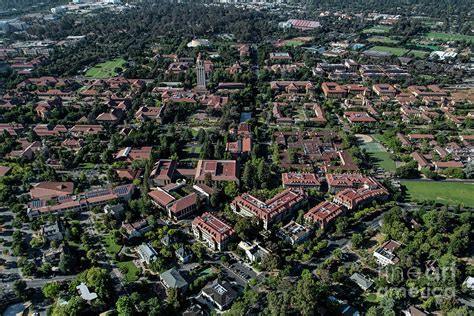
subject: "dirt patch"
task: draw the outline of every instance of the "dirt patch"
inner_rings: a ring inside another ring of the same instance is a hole
[[[354,135],[364,143],[369,143],[374,141],[372,137],[368,135],[360,134],[358,134]]]

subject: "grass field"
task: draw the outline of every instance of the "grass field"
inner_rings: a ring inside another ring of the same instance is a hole
[[[127,272],[124,276],[125,276],[126,281],[131,282],[138,280],[138,274],[139,270],[132,261],[127,261],[123,262],[118,262],[117,265],[118,268],[125,267],[126,267],[128,271]]]
[[[409,50],[404,48],[391,47],[385,46],[375,46],[369,50],[375,51],[386,52],[387,52],[392,54],[398,57],[405,55]]]
[[[396,168],[396,164],[395,163],[390,157],[390,153],[386,152],[379,151],[375,152],[371,152],[370,155],[377,160],[376,164],[383,169],[389,172],[395,172]]]
[[[400,42],[397,40],[395,40],[385,36],[375,36],[368,39],[368,41],[372,43],[379,43],[392,44],[396,44]]]
[[[380,142],[382,135],[376,134],[378,135],[370,135],[375,141],[364,143],[361,147],[365,149],[371,157],[371,158],[375,160],[375,165],[389,172],[395,172],[396,168],[395,162],[390,158],[390,154]]]
[[[383,143],[385,140],[383,136],[384,135],[378,134],[373,134],[369,136],[371,136],[371,137],[380,143]]]
[[[474,43],[474,36],[470,35],[459,34],[453,33],[446,33],[430,32],[425,35],[425,38],[429,39],[445,41],[465,40],[469,42]]]
[[[415,47],[420,48],[426,48],[434,51],[441,50],[441,48],[439,46],[435,45],[423,45],[419,44]]]
[[[290,41],[285,41],[283,45],[286,47],[295,47],[300,46],[304,44],[304,42],[299,40],[288,40]]]
[[[86,77],[95,78],[106,78],[113,77],[118,75],[115,71],[116,68],[119,67],[123,69],[126,62],[124,59],[114,59],[112,60],[98,64],[88,70],[87,71],[85,75]]]
[[[426,200],[435,201],[444,204],[456,205],[460,204],[464,204],[465,206],[474,207],[474,184],[469,183],[457,182],[411,181],[408,180],[400,182],[406,187],[409,199],[413,201],[428,201]]]
[[[363,33],[370,34],[380,34],[387,33],[390,29],[390,27],[386,26],[376,26],[366,29],[363,30]]]
[[[114,237],[110,234],[108,234],[103,237],[104,244],[105,242],[105,247],[108,253],[113,256],[119,252],[121,248],[121,246],[116,243]]]
[[[79,165],[80,169],[82,169],[91,170],[96,168],[96,164],[90,163],[82,163]]]
[[[413,54],[414,56],[418,58],[422,58],[426,57],[429,53],[425,51],[417,50],[411,50],[410,49],[409,54]]]

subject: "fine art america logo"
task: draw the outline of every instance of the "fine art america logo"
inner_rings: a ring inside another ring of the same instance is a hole
[[[455,283],[457,271],[455,265],[444,267],[427,267],[423,270],[417,267],[411,267],[407,269],[403,269],[400,267],[389,265],[379,270],[379,278],[390,284],[384,287],[379,287],[377,294],[383,296],[389,291],[393,293],[395,291],[401,297],[405,297],[426,299],[430,297],[441,299],[454,298],[456,295]]]

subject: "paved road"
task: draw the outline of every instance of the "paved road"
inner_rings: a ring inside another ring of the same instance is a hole
[[[6,208],[0,208],[0,216],[8,218],[8,220],[4,223],[3,227],[8,227],[8,229],[4,229],[0,235],[4,242],[0,244],[0,258],[6,260],[7,264],[0,272],[1,275],[7,278],[11,277],[11,280],[0,284],[0,287],[7,288],[13,283],[17,276],[21,279],[21,272],[17,265],[17,257],[11,255],[10,247],[13,239],[12,236],[15,228],[13,228],[12,224],[14,217],[14,213],[10,210]],[[5,251],[9,251],[8,255],[2,253]]]
[[[28,288],[42,288],[45,284],[53,282],[59,282],[68,281],[73,279],[77,276],[75,275],[70,275],[66,276],[59,276],[50,278],[42,279],[22,279],[27,282],[26,283]]]

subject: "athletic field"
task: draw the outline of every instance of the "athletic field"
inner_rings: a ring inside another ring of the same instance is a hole
[[[474,183],[431,181],[413,181],[408,180],[404,181],[401,181],[401,184],[406,187],[408,196],[411,201],[436,201],[436,202],[448,205],[455,205],[462,204],[469,207],[474,207]]]
[[[361,147],[365,149],[372,159],[373,158],[375,161],[375,165],[389,172],[395,172],[396,168],[395,162],[390,158],[390,154],[382,144],[376,140],[374,138],[372,135],[357,135],[359,139],[363,140]]]
[[[123,69],[126,62],[124,59],[114,59],[112,60],[98,64],[88,70],[85,75],[86,77],[95,78],[100,78],[98,79],[113,77],[119,75],[114,70],[118,67]]]
[[[425,38],[429,39],[445,41],[454,41],[459,40],[457,41],[465,40],[469,42],[474,43],[474,36],[470,35],[446,33],[434,32],[430,32],[425,35]]]

